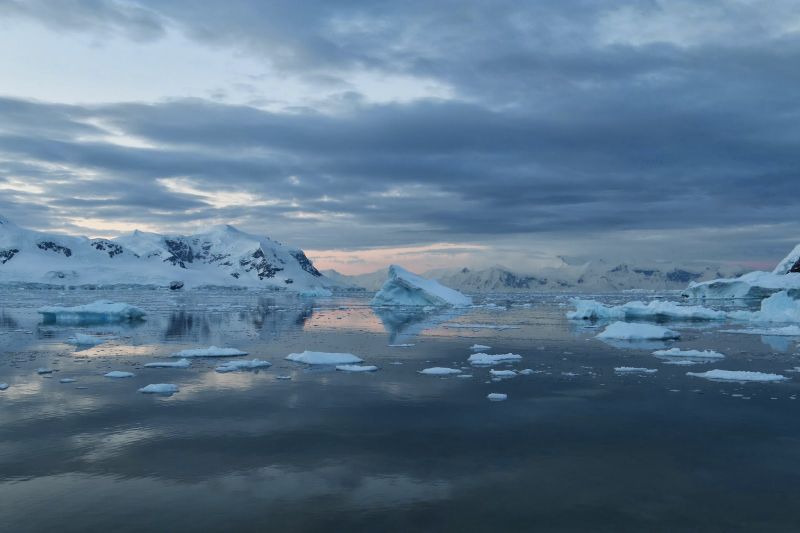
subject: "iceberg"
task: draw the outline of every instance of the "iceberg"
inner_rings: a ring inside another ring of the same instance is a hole
[[[227,373],[237,371],[258,369],[273,366],[270,362],[258,359],[251,360],[234,360],[228,361],[215,368],[215,371],[219,373]]]
[[[293,353],[286,356],[287,360],[310,365],[339,365],[359,363],[364,360],[350,353],[333,353],[321,352],[305,351],[301,353]]]
[[[463,372],[459,369],[450,368],[444,367],[430,367],[419,371],[420,374],[429,375],[436,375],[440,376],[447,375],[460,374]]]
[[[42,315],[45,322],[88,323],[96,323],[130,321],[141,319],[145,316],[145,312],[137,307],[124,303],[119,303],[103,300],[99,300],[89,304],[70,307],[52,306],[46,306],[38,309],[38,313]]]
[[[502,393],[491,393],[487,395],[487,399],[491,401],[503,401],[507,399],[509,395]]]
[[[180,368],[182,369],[190,367],[191,363],[189,359],[183,358],[179,360],[174,362],[156,362],[146,363],[143,367],[150,368]]]
[[[518,361],[522,359],[521,355],[512,353],[500,354],[495,354],[477,353],[469,356],[468,361],[470,364],[478,366],[490,366],[501,363]]]
[[[352,372],[357,372],[355,373],[364,372],[373,372],[378,370],[378,366],[368,365],[351,365],[338,365],[335,367],[337,371]]]
[[[762,300],[759,311],[735,311],[728,314],[732,319],[743,320],[754,322],[770,322],[787,323],[800,322],[800,301],[790,296],[788,291],[780,291]]]
[[[180,351],[172,354],[171,357],[179,357],[183,358],[194,357],[231,357],[248,355],[248,353],[234,348],[222,348],[214,346],[202,349],[189,349]]]
[[[680,339],[679,333],[664,327],[650,324],[634,323],[630,323],[618,321],[613,323],[606,327],[604,331],[596,336],[600,339],[623,340],[637,341],[642,340],[661,340]]]
[[[424,307],[428,306],[439,307],[464,307],[472,304],[471,298],[455,290],[444,286],[435,280],[427,279],[411,272],[397,265],[390,265],[388,273],[388,279],[372,300],[372,305]]]
[[[138,392],[146,394],[152,394],[171,395],[179,392],[178,386],[174,384],[150,384],[137,390]]]
[[[639,301],[635,301],[616,306],[608,306],[594,300],[576,299],[570,300],[577,310],[568,312],[566,316],[570,319],[611,319],[620,320],[643,319],[716,320],[726,319],[727,314],[723,311],[715,310],[700,306],[682,306],[674,302],[657,300],[646,303]]]
[[[776,382],[788,380],[790,378],[777,374],[748,371],[733,371],[716,369],[701,373],[687,372],[688,376],[698,377],[712,380],[725,381],[748,382]]]

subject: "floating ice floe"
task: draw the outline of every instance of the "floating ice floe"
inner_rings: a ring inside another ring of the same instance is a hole
[[[8,389],[10,384],[3,382],[1,383],[0,384],[0,391],[3,391]]]
[[[715,369],[705,372],[699,373],[687,372],[688,376],[698,377],[711,380],[726,381],[749,382],[775,382],[788,380],[789,378],[779,374],[757,372],[751,371],[735,371]]]
[[[337,371],[352,372],[373,372],[378,370],[378,367],[373,365],[360,365],[347,364],[343,365],[338,365],[335,367]]]
[[[87,347],[88,346],[95,346],[100,344],[104,344],[105,340],[101,338],[85,334],[80,333],[76,333],[67,339],[67,343],[79,346]]]
[[[135,374],[130,372],[120,371],[112,371],[105,374],[104,373],[104,377],[121,379],[122,378],[131,378],[135,376]]]
[[[491,346],[484,345],[478,344],[473,344],[469,349],[474,352],[491,349]]]
[[[527,368],[529,369],[524,369],[519,371],[518,374],[523,375],[531,375],[537,372],[532,369]]]
[[[790,326],[767,328],[758,328],[736,329],[719,330],[724,333],[748,334],[768,336],[800,336],[800,326],[792,325],[788,325]]]
[[[146,363],[143,367],[150,368],[179,368],[183,369],[188,368],[191,366],[190,360],[185,358],[180,359],[180,360],[172,362],[156,362]]]
[[[509,395],[502,393],[491,393],[487,395],[487,399],[491,401],[503,401],[507,399]]]
[[[66,384],[71,383],[75,383],[77,380],[73,378],[63,378],[59,380],[59,383]]]
[[[501,378],[507,378],[516,377],[518,373],[513,370],[497,370],[491,369],[490,373],[492,377]]]
[[[59,322],[115,322],[136,320],[145,317],[145,312],[139,308],[125,303],[119,303],[103,300],[99,300],[92,303],[72,307],[50,306],[41,307],[38,311],[46,321]]]
[[[625,340],[635,341],[644,340],[667,340],[681,338],[679,333],[664,327],[651,324],[634,323],[630,323],[618,321],[607,326],[604,331],[596,336],[600,339]]]
[[[406,348],[413,347],[416,345],[412,343],[404,343],[402,344],[392,344],[388,345],[388,347],[397,348]]]
[[[39,368],[36,370],[37,374],[42,375],[51,374],[55,371],[53,369],[45,368]]]
[[[444,286],[435,280],[431,280],[410,272],[397,265],[390,265],[388,273],[388,279],[372,300],[372,305],[404,306],[424,307],[428,306],[437,307],[447,306],[452,307],[464,307],[472,304],[471,298],[453,289]]]
[[[615,367],[614,369],[615,373],[625,374],[625,373],[648,374],[655,373],[659,370],[639,367]]]
[[[171,354],[171,357],[180,357],[184,358],[193,357],[231,357],[248,355],[248,353],[234,348],[222,348],[214,346],[209,346],[211,347],[200,349],[190,349],[184,350]]]
[[[286,359],[291,361],[313,365],[338,365],[360,363],[364,360],[350,353],[331,353],[323,352],[305,351],[301,353],[293,353],[288,355]]]
[[[501,363],[518,361],[522,359],[521,355],[512,353],[498,354],[476,353],[469,356],[468,361],[470,364],[478,366],[490,366]]]
[[[780,291],[762,300],[758,311],[735,311],[728,313],[730,318],[738,320],[743,320],[751,322],[772,323],[795,323],[800,322],[800,301],[794,298],[786,291]]]
[[[178,386],[174,384],[160,384],[150,384],[137,390],[138,392],[146,394],[152,394],[171,395],[179,392]]]
[[[419,371],[420,374],[429,375],[440,375],[438,376],[447,375],[460,374],[463,372],[459,369],[450,368],[444,367],[430,367]]]
[[[225,373],[237,371],[258,369],[273,366],[270,362],[258,359],[251,360],[234,360],[228,361],[215,368],[215,371],[219,373]]]
[[[712,350],[705,350],[701,351],[697,350],[682,350],[678,348],[670,348],[672,349],[658,350],[654,351],[653,355],[657,357],[671,359],[680,359],[709,361],[721,359],[725,357],[725,355]]]
[[[616,306],[608,306],[594,300],[576,299],[570,300],[577,310],[566,313],[568,319],[616,319],[620,320],[643,319],[669,319],[692,320],[720,320],[725,319],[727,315],[724,311],[720,311],[699,306],[683,306],[673,302],[656,300],[646,303],[639,301],[635,301]]]
[[[453,329],[488,329],[499,330],[520,329],[520,326],[508,325],[485,324],[475,323],[468,324],[458,323],[451,323],[449,324],[444,324],[443,327]]]

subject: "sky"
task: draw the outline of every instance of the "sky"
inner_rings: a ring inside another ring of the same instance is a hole
[[[555,263],[556,256],[634,261],[723,262],[770,266],[800,240],[800,11],[795,0],[441,1],[99,0],[0,0],[0,213],[20,225],[41,230],[110,237],[135,229],[174,233],[197,233],[212,224],[226,223],[303,248],[318,266],[348,273],[368,272],[395,261],[420,270],[439,267],[503,265],[521,271]]]

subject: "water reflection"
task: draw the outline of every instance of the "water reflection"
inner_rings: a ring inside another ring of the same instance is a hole
[[[399,344],[412,340],[424,331],[463,315],[467,311],[460,309],[434,310],[426,310],[415,307],[374,307],[373,311],[380,320],[389,336],[389,344]]]

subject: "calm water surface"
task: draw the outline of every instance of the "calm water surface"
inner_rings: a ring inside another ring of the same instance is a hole
[[[174,293],[161,291],[85,292],[2,290],[0,294],[0,381],[11,385],[0,394],[0,525],[6,531],[630,531],[800,531],[800,439],[798,379],[782,383],[720,383],[687,376],[686,372],[717,368],[784,373],[800,363],[794,339],[720,333],[731,324],[686,323],[670,325],[683,333],[680,348],[715,349],[728,355],[720,362],[689,367],[666,364],[650,354],[656,346],[604,343],[594,338],[602,325],[566,321],[565,296],[521,295],[489,297],[503,309],[480,308],[437,315],[370,309],[367,298],[303,299],[237,291]],[[101,298],[130,302],[149,312],[146,321],[128,325],[60,325],[42,323],[36,310],[40,305],[85,303]],[[275,365],[263,371],[221,374],[213,371],[222,359],[196,359],[190,369],[149,369],[143,363],[166,359],[174,351],[211,345],[236,347]],[[354,353],[381,369],[372,374],[352,374],[285,362],[286,354],[305,350]],[[466,368],[472,343],[491,345],[490,353],[518,352],[524,360],[498,368],[533,369],[533,374],[492,382],[487,368]],[[64,341],[76,332],[114,336],[101,346],[78,350]],[[175,383],[181,391],[171,397],[137,394],[137,389],[151,383]],[[417,371],[430,366],[461,367],[471,378],[424,376]],[[616,366],[652,367],[659,372],[647,375],[615,375]],[[111,369],[135,372],[132,379],[111,380],[102,376]],[[518,329],[450,328],[458,323],[514,326]],[[488,402],[487,393],[508,393],[506,402]],[[41,367],[53,369],[53,375],[38,375]],[[605,298],[628,301],[629,294]],[[388,347],[413,342],[413,348]]]

